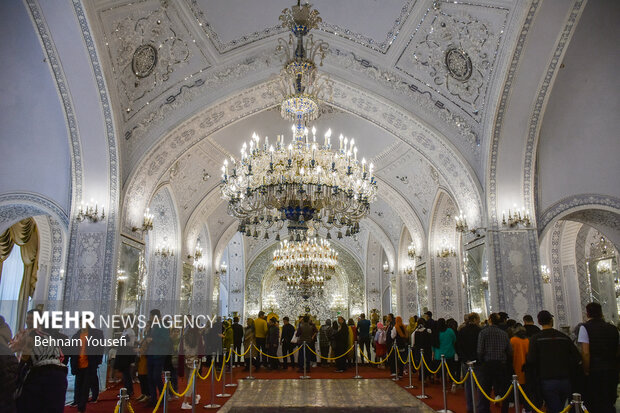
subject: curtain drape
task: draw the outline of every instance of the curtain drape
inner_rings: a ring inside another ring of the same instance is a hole
[[[38,261],[38,249],[39,245],[38,233],[36,223],[33,218],[27,218],[15,224],[0,235],[0,280],[2,276],[2,262],[6,260],[10,254],[15,243],[21,247],[21,255],[24,266],[24,275],[22,288],[24,289],[28,296],[32,296],[37,281]]]

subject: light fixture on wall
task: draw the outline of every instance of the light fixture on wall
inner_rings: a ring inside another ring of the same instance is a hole
[[[81,222],[87,219],[91,222],[95,223],[105,219],[105,211],[103,205],[101,208],[101,212],[99,212],[99,207],[97,202],[91,199],[90,203],[81,202],[76,218],[77,222]]]
[[[454,247],[448,246],[446,242],[444,240],[443,246],[439,249],[437,250],[436,255],[438,258],[442,258],[453,257],[457,255],[455,250]]]
[[[124,269],[120,269],[118,270],[117,271],[117,281],[119,282],[123,282],[127,280],[127,278],[128,278]]]
[[[386,260],[383,264],[382,269],[383,267],[383,272],[387,273],[388,271],[389,273],[390,266],[389,268],[389,264]]]
[[[551,272],[549,268],[545,265],[540,265],[540,271],[542,279],[544,284],[550,284],[551,280]]]
[[[199,272],[203,272],[206,268],[206,263],[201,259],[194,259],[193,264],[194,268]]]
[[[408,257],[412,260],[419,258],[416,254],[416,249],[415,245],[412,240],[412,242],[408,245],[407,249],[407,253]]]
[[[155,254],[159,256],[166,257],[170,257],[174,256],[174,252],[169,246],[166,242],[164,244],[156,249]]]
[[[225,261],[223,261],[220,265],[219,269],[217,271],[216,269],[216,274],[225,274],[227,273],[227,269],[228,267]]]
[[[271,295],[266,296],[264,302],[265,308],[269,310],[270,312],[274,312],[278,307],[278,303],[276,299],[273,294],[269,294]]]
[[[597,273],[602,274],[611,274],[612,270],[612,260],[610,259],[604,259],[606,260],[601,260],[597,262],[596,269],[597,269]]]
[[[408,274],[409,275],[413,274],[414,270],[414,264],[411,262],[405,266],[405,267],[403,271],[404,274]]]
[[[332,310],[333,309],[342,309],[346,308],[346,301],[344,297],[340,294],[335,294],[333,297],[331,305]]]
[[[468,231],[468,227],[467,223],[466,216],[460,211],[459,215],[454,217],[455,219],[455,224],[457,233],[458,232],[463,233]]]
[[[509,209],[507,216],[504,210],[502,213],[502,225],[512,228],[519,226],[525,227],[529,227],[531,224],[531,219],[530,212],[524,208],[516,208],[516,204],[513,210]]]
[[[256,238],[262,233],[268,237],[268,232],[278,233],[286,225],[292,241],[302,241],[322,229],[335,231],[338,238],[355,235],[360,230],[359,221],[369,214],[370,203],[376,198],[377,186],[373,173],[373,163],[367,164],[365,159],[359,161],[354,140],[340,135],[339,147],[331,146],[331,130],[327,130],[322,144],[316,140],[316,129],[306,126],[318,117],[320,102],[331,88],[331,82],[319,73],[314,58],[325,54],[328,46],[324,41],[315,41],[307,34],[322,21],[317,10],[311,10],[310,4],[298,4],[290,9],[285,9],[279,19],[292,33],[288,42],[280,38],[278,51],[284,55],[286,61],[279,78],[282,96],[280,105],[282,117],[293,122],[291,143],[285,144],[283,135],[278,135],[274,146],[270,145],[267,137],[262,141],[256,134],[242,147],[240,160],[225,160],[222,169],[222,196],[228,203],[228,212],[239,220],[238,232]]]
[[[149,208],[147,208],[143,216],[143,220],[142,225],[141,227],[132,227],[132,231],[135,232],[139,231],[146,232],[147,232],[153,229],[153,221],[154,215],[151,213]]]

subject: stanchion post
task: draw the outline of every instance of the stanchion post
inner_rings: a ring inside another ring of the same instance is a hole
[[[307,345],[305,340],[302,345],[303,345],[303,350],[302,348],[303,354],[303,376],[300,376],[301,379],[308,379],[311,377],[307,375],[307,366],[308,362],[306,350],[306,347]]]
[[[477,407],[476,393],[475,386],[475,382],[473,377],[474,373],[473,365],[474,365],[476,361],[469,361],[465,363],[468,365],[469,379],[468,379],[470,384],[471,390],[471,397],[472,403],[473,413],[476,413]],[[467,383],[465,386],[467,387]]]
[[[411,351],[411,347],[412,346],[408,345],[408,354],[407,352],[409,363],[408,361],[408,366],[409,384],[403,388],[409,389],[413,389],[417,387],[412,383],[413,368],[412,370],[413,356],[413,355]]]
[[[250,349],[248,350],[249,358],[249,375],[244,379],[249,380],[254,380],[254,378],[252,375],[252,363],[253,359],[252,355],[253,351],[252,350],[252,345],[254,344],[250,344]]]
[[[192,383],[192,398],[191,402],[192,408],[192,413],[195,413],[196,403],[196,382],[198,379],[197,374],[198,376],[198,367],[199,363],[197,359],[195,359],[193,363],[193,375],[194,375]]]
[[[216,372],[215,361],[216,354],[214,351],[212,354],[211,381],[211,397],[210,404],[204,406],[205,409],[216,409],[221,407],[221,405],[215,403],[215,370]]]
[[[515,412],[520,412],[519,399],[519,387],[518,376],[516,375],[512,375],[512,381],[514,393],[514,404]]]
[[[359,347],[357,342],[354,343],[355,347],[354,349],[355,367],[355,376],[352,378],[356,379],[360,379],[363,377],[360,375],[359,374],[358,357],[357,352]]]
[[[233,345],[231,345],[230,348],[230,383],[225,385],[225,387],[237,387],[237,383],[233,383],[234,379],[233,374],[233,357],[232,359],[233,351]]]
[[[167,403],[168,399],[168,388],[171,376],[171,372],[169,371],[164,371],[164,380],[165,378],[164,385],[164,389],[163,394],[164,392],[163,399],[163,413],[168,413],[168,407]]]
[[[448,409],[447,404],[447,398],[445,370],[446,366],[445,359],[445,355],[442,354],[441,357],[441,366],[440,364],[442,375],[442,391],[444,408],[443,409],[438,411],[438,412],[443,413],[453,413]]]
[[[227,393],[226,392],[225,384],[226,382],[226,376],[225,349],[223,349],[222,354],[222,369],[221,374],[222,388],[222,392],[216,395],[216,397],[222,398],[226,398],[231,396],[231,394]]]
[[[573,412],[576,413],[583,413],[583,406],[582,397],[580,393],[573,393],[571,403],[573,407]]]
[[[394,362],[395,374],[393,378],[392,379],[393,381],[397,381],[399,380],[398,371],[398,356],[397,352],[398,350],[396,344],[396,342],[394,342],[392,352],[394,356]]]
[[[126,388],[121,388],[119,394],[119,413],[125,413],[126,411],[125,406],[126,408],[126,404],[129,399],[128,393]]]
[[[420,358],[421,380],[421,394],[416,396],[419,399],[425,399],[429,398],[429,396],[425,394],[425,375],[424,354],[424,350],[420,348],[420,354],[421,358]]]

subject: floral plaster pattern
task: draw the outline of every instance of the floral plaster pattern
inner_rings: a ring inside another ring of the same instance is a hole
[[[368,248],[366,264],[366,294],[367,300],[366,305],[368,314],[373,309],[381,309],[381,292],[383,291],[382,276],[381,278],[382,266],[381,256],[382,249],[380,243],[371,235],[368,241]]]
[[[503,33],[506,26],[509,10],[504,7],[452,2],[436,2],[433,7],[429,8],[416,29],[396,66],[400,70],[436,91],[453,102],[477,122],[481,121],[488,89],[495,65],[496,57],[503,39]],[[467,78],[457,79],[449,72],[447,53],[454,49],[470,63],[471,69]]]
[[[538,221],[539,232],[542,232],[551,222],[559,217],[562,217],[567,211],[585,209],[588,207],[594,208],[601,207],[611,208],[620,211],[620,199],[612,196],[596,194],[583,194],[563,199],[553,205],[540,214]],[[618,224],[613,222],[609,222],[605,225],[608,225],[612,228],[617,227]]]
[[[457,246],[457,236],[454,223],[454,218],[458,213],[457,208],[450,196],[442,191],[438,196],[434,209],[432,218],[429,257],[431,268],[430,293],[433,310],[440,317],[462,319],[465,307],[458,255],[460,250]],[[445,247],[457,250],[457,256],[437,257],[435,253]]]
[[[551,236],[551,270],[553,298],[557,321],[557,326],[568,325],[567,307],[565,298],[566,294],[563,280],[566,276],[563,272],[560,254],[561,240],[565,222],[557,221],[553,228]]]

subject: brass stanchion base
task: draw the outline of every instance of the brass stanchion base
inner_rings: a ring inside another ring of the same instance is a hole
[[[217,394],[216,397],[223,398],[231,397],[231,394],[225,393],[219,393],[221,394]]]
[[[230,384],[226,384],[225,387],[235,387],[239,386],[235,383],[228,383]]]
[[[418,387],[416,386],[412,384],[413,385],[409,385],[403,387],[406,389],[414,389]]]
[[[454,413],[451,410],[447,409],[440,409],[442,410],[437,410],[438,413]]]
[[[421,399],[426,399],[430,398],[430,396],[425,394],[419,394],[421,395],[416,395],[416,398]]]
[[[356,375],[352,377],[355,379],[362,379],[363,377],[359,375]]]
[[[221,407],[221,405],[217,404],[215,404],[211,403],[213,404],[204,405],[203,407],[206,409],[216,409]]]

